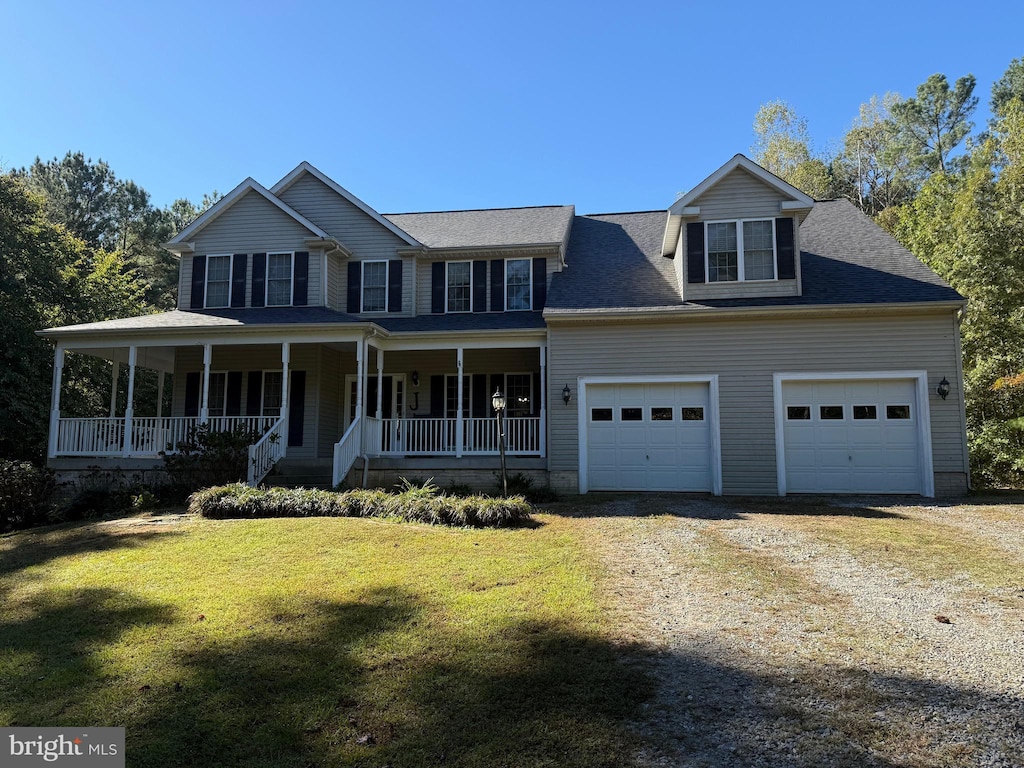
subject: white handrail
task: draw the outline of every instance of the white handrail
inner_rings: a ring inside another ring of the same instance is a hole
[[[332,485],[336,486],[344,480],[361,452],[361,435],[362,431],[359,415],[353,421],[340,440],[334,447],[334,457],[332,479]]]
[[[284,419],[280,417],[269,430],[253,445],[249,446],[248,453],[248,463],[247,484],[251,487],[257,486],[284,455],[285,451],[285,442],[282,438]]]
[[[126,419],[119,417],[62,418],[58,422],[55,455],[70,456],[123,456],[126,427]],[[175,453],[180,442],[186,440],[189,430],[199,426],[200,420],[196,417],[136,417],[132,419],[129,448],[129,456],[156,456],[162,453]],[[207,422],[210,432],[229,432],[241,427],[262,434],[274,425],[279,417],[250,416],[211,417]]]
[[[380,419],[366,417],[364,452],[370,456],[455,455],[458,420],[451,418],[402,418]],[[516,455],[542,455],[540,442],[541,420],[537,417],[512,417],[504,420],[505,428],[506,452]],[[463,418],[463,455],[497,455],[499,451],[496,418]]]

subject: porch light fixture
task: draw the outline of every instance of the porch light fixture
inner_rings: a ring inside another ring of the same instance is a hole
[[[946,399],[950,392],[950,382],[944,377],[939,383],[936,390],[937,394],[944,400]]]
[[[420,380],[418,371],[414,370],[411,374],[411,380],[413,387],[419,387]]]
[[[571,392],[567,383],[562,390],[562,400],[567,407],[571,399]]]
[[[503,414],[507,405],[505,396],[501,391],[499,386],[492,396],[492,406],[496,414],[501,470],[503,496],[507,498],[507,479],[505,455],[505,438],[503,428]]]

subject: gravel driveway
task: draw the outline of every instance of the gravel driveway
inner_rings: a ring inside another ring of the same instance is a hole
[[[885,499],[805,500],[752,500],[619,496],[589,501],[568,512],[580,517],[606,567],[605,596],[627,638],[656,648],[653,672],[660,681],[659,693],[639,728],[654,746],[641,758],[645,766],[1024,766],[1024,506],[1005,504],[911,506]]]

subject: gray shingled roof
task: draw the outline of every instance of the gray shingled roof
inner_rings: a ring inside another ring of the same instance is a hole
[[[502,246],[557,243],[562,242],[574,215],[574,206],[546,206],[538,207],[395,214],[384,214],[386,218],[425,245],[432,248],[446,248],[484,246]]]
[[[682,309],[896,303],[963,300],[959,294],[847,200],[819,201],[801,226],[801,263],[803,295],[795,297],[724,299],[681,302],[672,259],[659,255],[667,213],[657,212],[575,217],[567,255],[568,268],[554,277],[546,309],[551,315],[595,310]]]

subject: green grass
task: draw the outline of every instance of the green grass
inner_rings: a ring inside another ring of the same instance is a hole
[[[635,746],[625,726],[650,694],[652,681],[620,661],[622,649],[613,642],[595,593],[596,566],[567,520],[540,515],[540,528],[503,530],[452,529],[355,519],[203,520],[192,518],[166,525],[114,521],[16,534],[0,538],[0,725],[114,725],[127,727],[129,765],[308,766],[615,766],[631,762]]]

